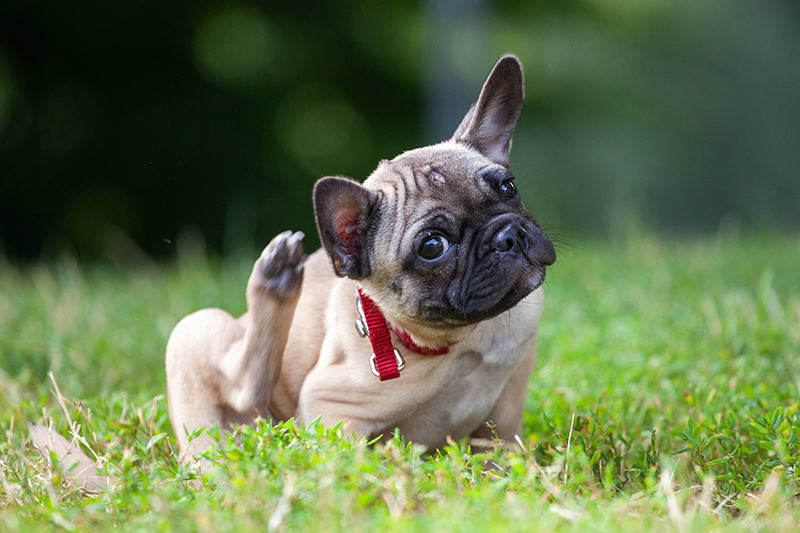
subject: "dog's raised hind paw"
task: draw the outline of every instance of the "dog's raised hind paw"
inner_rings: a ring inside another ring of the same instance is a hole
[[[303,232],[297,232],[285,231],[276,236],[267,246],[256,263],[251,278],[251,284],[255,283],[264,288],[271,293],[286,297],[295,294],[302,283],[305,257],[302,247]]]

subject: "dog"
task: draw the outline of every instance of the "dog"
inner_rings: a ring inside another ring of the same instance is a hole
[[[306,257],[302,249],[303,233],[283,232],[272,240],[255,263],[246,288],[247,313],[237,318],[219,309],[202,309],[182,319],[172,332],[165,352],[169,417],[183,458],[193,457],[214,444],[212,438],[196,429],[212,426],[229,428],[264,418],[308,422],[319,417],[328,426],[344,420],[347,433],[374,438],[399,430],[408,440],[433,450],[451,439],[496,437],[510,441],[521,432],[526,390],[535,361],[546,268],[557,260],[553,245],[533,216],[525,210],[508,163],[511,140],[524,98],[522,65],[516,56],[506,55],[497,60],[477,98],[449,141],[408,151],[384,162],[362,183],[343,177],[322,177],[313,188],[313,207],[322,248]]]

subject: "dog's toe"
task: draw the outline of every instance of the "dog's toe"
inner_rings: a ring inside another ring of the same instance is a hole
[[[302,243],[304,236],[302,232],[285,231],[276,236],[264,250],[255,267],[254,274],[258,274],[261,279],[255,281],[260,281],[267,290],[282,295],[289,295],[297,290],[302,282],[304,261],[306,256],[303,254]]]

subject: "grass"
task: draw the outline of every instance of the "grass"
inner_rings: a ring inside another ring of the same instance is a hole
[[[766,239],[675,241],[640,239],[617,244],[582,242],[563,250],[546,283],[547,304],[540,335],[540,357],[531,380],[521,448],[474,456],[463,441],[427,456],[398,436],[386,446],[345,439],[342,428],[300,427],[292,423],[243,428],[218,451],[218,467],[201,479],[177,463],[164,400],[163,349],[171,327],[184,315],[200,307],[220,306],[236,313],[243,311],[243,291],[250,260],[211,261],[196,253],[185,253],[172,265],[145,265],[129,270],[98,266],[83,268],[68,259],[23,270],[0,265],[0,517],[0,530],[186,530],[212,531],[324,529],[337,530],[579,531],[652,530],[796,531],[800,520],[800,411],[800,238],[775,237]],[[50,422],[65,435],[69,427],[47,375],[51,370],[66,399],[66,409],[89,448],[107,460],[107,470],[120,478],[113,489],[93,496],[70,487],[54,457],[40,455],[28,442],[25,421]],[[490,458],[500,467],[490,471],[482,465]]]

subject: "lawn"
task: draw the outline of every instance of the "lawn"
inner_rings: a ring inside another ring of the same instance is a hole
[[[174,263],[84,267],[68,259],[24,268],[0,265],[0,530],[181,530],[222,531],[307,530],[578,531],[657,530],[796,531],[800,518],[800,294],[800,237],[676,239],[637,238],[618,243],[577,241],[560,247],[558,263],[548,273],[539,360],[531,380],[521,446],[475,455],[460,441],[427,456],[398,436],[385,446],[349,440],[341,428],[303,427],[290,423],[243,428],[218,451],[219,467],[200,477],[178,464],[165,406],[163,351],[170,330],[182,316],[200,307],[219,306],[237,314],[244,310],[243,289],[251,264],[247,259],[209,260],[199,252],[182,249]],[[119,478],[111,490],[89,495],[69,486],[59,464],[30,445],[26,422],[51,423],[68,435],[67,414],[90,449],[107,460],[107,470]],[[50,371],[66,401],[62,410],[49,375]],[[499,468],[485,467],[490,458]]]

